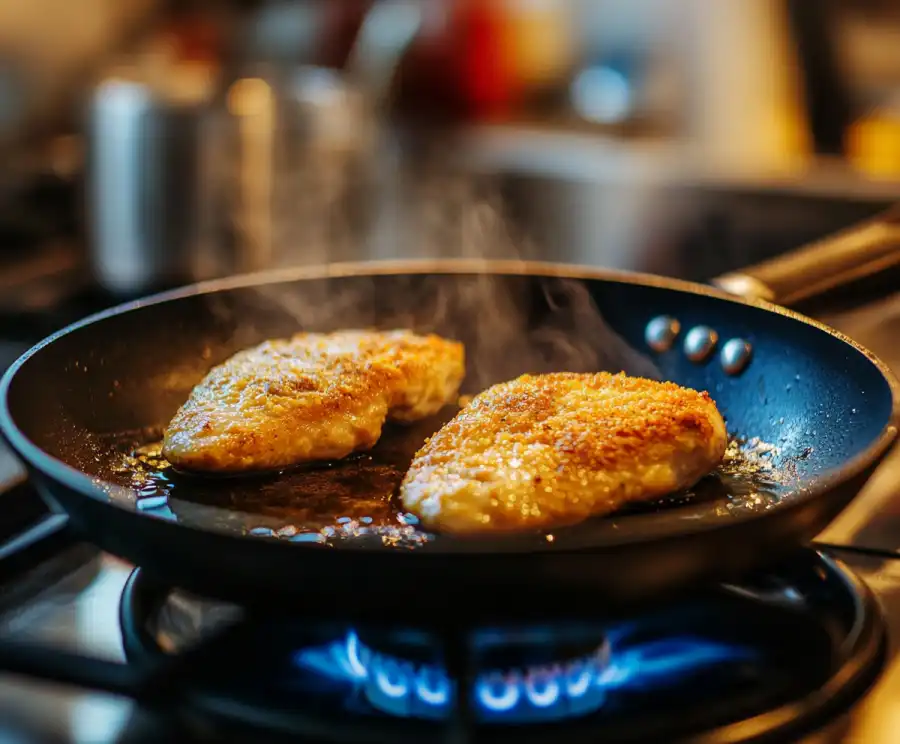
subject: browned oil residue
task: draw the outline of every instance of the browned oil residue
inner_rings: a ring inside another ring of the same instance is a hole
[[[115,454],[100,477],[134,492],[139,503],[165,503],[178,519],[187,523],[216,523],[250,534],[308,542],[330,543],[366,536],[395,547],[415,547],[434,537],[418,527],[418,521],[413,515],[404,513],[395,497],[408,466],[421,443],[455,414],[455,408],[431,419],[409,426],[388,426],[374,449],[368,453],[352,456],[339,462],[319,464],[273,473],[231,477],[198,475],[179,472],[162,457],[158,432],[144,432],[117,437],[111,444]]]
[[[337,462],[262,475],[239,477],[206,477],[178,472],[161,455],[161,442],[147,439],[160,436],[158,432],[118,437],[113,444],[115,454],[101,477],[133,492],[138,502],[165,503],[181,522],[207,524],[223,520],[247,534],[326,544],[367,536],[394,547],[416,547],[434,538],[418,527],[416,517],[403,512],[396,493],[418,445],[444,421],[424,422],[421,427],[388,427],[373,451]],[[788,488],[791,475],[775,448],[761,441],[732,439],[720,467],[691,489],[652,503],[630,506],[616,516],[654,512],[693,504],[710,503],[720,513],[771,508]]]

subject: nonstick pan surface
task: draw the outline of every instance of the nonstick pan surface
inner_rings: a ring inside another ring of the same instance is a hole
[[[327,609],[342,597],[342,610],[390,618],[466,602],[486,613],[509,612],[576,591],[610,611],[703,581],[726,579],[774,561],[820,532],[853,498],[894,440],[898,415],[898,383],[881,362],[841,334],[774,305],[743,301],[707,287],[654,277],[534,264],[445,262],[440,264],[336,266],[225,280],[180,290],[106,312],[68,328],[29,351],[2,380],[2,432],[27,464],[42,493],[69,513],[74,530],[175,585],[225,599]],[[390,500],[416,447],[455,411],[406,428],[389,427],[373,452],[338,464],[252,478],[206,479],[173,473],[153,456],[152,445],[170,417],[209,368],[243,347],[300,330],[333,330],[350,327],[406,328],[441,333],[466,343],[468,368],[464,394],[524,372],[622,370],[711,392],[734,438],[734,459],[692,491],[648,506],[546,533],[479,539],[426,534]],[[715,346],[701,359],[704,339]],[[677,332],[666,347],[664,328]]]

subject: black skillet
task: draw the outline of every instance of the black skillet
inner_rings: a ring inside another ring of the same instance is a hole
[[[849,339],[827,327],[762,300],[738,298],[754,293],[772,301],[792,301],[898,260],[893,217],[887,216],[781,259],[717,281],[726,291],[657,277],[539,264],[463,262],[339,265],[220,280],[171,292],[93,316],[43,341],[14,364],[0,382],[2,433],[26,464],[44,498],[69,513],[71,528],[106,550],[136,563],[163,581],[225,600],[384,619],[445,619],[452,613],[484,614],[538,612],[567,601],[612,612],[708,581],[728,580],[775,562],[819,533],[855,496],[896,439],[899,383],[884,364]],[[208,368],[248,344],[306,329],[324,330],[353,327],[406,327],[446,334],[466,342],[469,367],[465,393],[525,371],[621,369],[711,391],[734,435],[776,446],[764,459],[775,467],[768,474],[710,476],[690,495],[545,534],[469,539],[425,534],[387,500],[415,449],[441,419],[387,432],[371,455],[332,466],[237,480],[202,479],[165,471],[152,482],[133,488],[134,466],[115,471],[126,450],[152,440]]]

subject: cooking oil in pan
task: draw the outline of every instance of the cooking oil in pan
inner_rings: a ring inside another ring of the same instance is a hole
[[[748,511],[765,510],[776,504],[791,485],[797,482],[792,461],[782,457],[778,448],[757,438],[745,439],[732,436],[729,440],[724,458],[718,467],[692,487],[652,502],[631,505],[619,512],[625,514],[656,512],[678,506],[708,504],[720,516]]]
[[[340,462],[250,477],[205,477],[182,473],[173,468],[160,454],[161,443],[155,442],[123,452],[119,462],[113,469],[113,481],[137,491],[139,508],[145,500],[162,498],[178,519],[190,523],[208,522],[211,517],[224,526],[254,535],[283,538],[294,541],[327,543],[369,535],[379,537],[384,544],[412,547],[429,539],[430,535],[418,529],[416,518],[399,510],[393,497],[404,473],[391,462],[370,454],[350,457]]]
[[[412,427],[388,427],[374,450],[338,462],[261,475],[238,477],[205,477],[178,472],[162,457],[160,441],[153,441],[154,432],[115,438],[115,456],[100,477],[133,492],[139,508],[168,508],[179,522],[295,541],[333,544],[366,536],[388,546],[413,548],[435,537],[419,528],[417,518],[403,511],[396,493],[418,445],[444,421],[434,420]],[[794,476],[776,448],[762,441],[731,438],[721,466],[690,489],[658,501],[630,506],[613,516],[618,524],[629,517],[649,514],[683,516],[700,511],[718,516],[771,508],[789,488]]]

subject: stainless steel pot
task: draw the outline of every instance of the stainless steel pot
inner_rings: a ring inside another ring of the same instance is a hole
[[[86,205],[92,270],[100,284],[114,293],[128,295],[196,279],[201,215],[201,130],[211,91],[207,80],[185,76],[159,83],[111,75],[94,89],[87,117]]]
[[[217,87],[189,67],[137,79],[126,74],[110,75],[94,90],[87,122],[87,208],[92,268],[99,283],[116,294],[133,295],[202,278],[287,264],[356,258],[375,234],[390,193],[391,153],[380,125],[396,65],[418,29],[419,11],[415,0],[385,0],[374,5],[363,25],[346,72],[309,68],[249,68]]]

